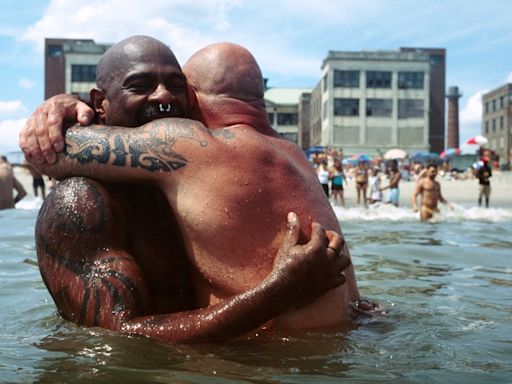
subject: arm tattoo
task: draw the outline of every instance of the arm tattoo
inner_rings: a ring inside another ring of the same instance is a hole
[[[201,147],[208,147],[208,142],[200,137],[197,124],[180,124],[169,126],[168,121],[155,121],[147,124],[144,128],[137,130],[137,136],[129,128],[110,131],[105,127],[73,129],[66,134],[66,152],[68,156],[82,164],[93,162],[104,164],[111,162],[115,166],[128,166],[145,169],[152,172],[159,171],[169,172],[184,167],[187,163],[187,158],[173,150],[174,145],[180,140],[185,139],[195,141]],[[211,134],[206,128],[201,127],[201,133]]]

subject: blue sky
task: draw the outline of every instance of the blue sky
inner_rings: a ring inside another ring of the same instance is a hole
[[[17,149],[17,135],[30,113],[44,100],[44,37],[91,38],[100,43],[112,43],[134,34],[151,35],[169,44],[182,63],[195,51],[211,42],[230,41],[246,46],[252,51],[272,87],[312,87],[320,80],[320,67],[329,50],[355,51],[370,50],[395,50],[401,47],[438,47],[447,49],[447,86],[456,85],[463,94],[460,102],[461,142],[480,132],[481,116],[481,94],[512,81],[512,30],[511,26],[512,0],[476,0],[469,2],[460,0],[324,0],[320,1],[292,0],[253,1],[247,0],[147,0],[142,1],[100,0],[4,0],[1,4],[0,25],[0,154]]]

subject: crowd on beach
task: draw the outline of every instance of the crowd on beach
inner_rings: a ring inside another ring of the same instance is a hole
[[[355,188],[356,194],[356,206],[362,206],[367,207],[372,204],[381,203],[390,203],[399,207],[399,184],[400,180],[416,182],[416,187],[428,174],[428,168],[435,168],[435,174],[433,181],[437,175],[446,180],[457,180],[478,179],[479,189],[479,206],[484,201],[487,208],[489,206],[490,188],[490,179],[493,170],[498,168],[492,160],[492,152],[484,148],[480,148],[473,164],[465,169],[452,168],[449,158],[442,159],[438,158],[415,160],[405,156],[398,158],[386,158],[382,156],[373,156],[362,154],[345,157],[341,149],[333,147],[316,147],[314,151],[307,153],[308,157],[314,168],[326,194],[334,205],[345,207],[345,192],[347,187]],[[440,186],[436,185],[440,195],[436,200],[443,201]],[[413,194],[413,209],[415,197]],[[421,195],[421,190],[417,193]]]

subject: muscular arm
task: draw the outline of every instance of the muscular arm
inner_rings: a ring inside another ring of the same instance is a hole
[[[412,198],[412,207],[414,211],[417,211],[418,210],[417,205],[417,196],[422,194],[423,188],[423,179],[422,179],[416,184],[415,189]]]
[[[43,173],[60,180],[72,176],[82,176],[89,177],[102,181],[125,182],[160,182],[164,179],[168,182],[174,182],[178,170],[187,165],[189,161],[193,160],[215,142],[210,133],[201,123],[191,120],[174,118],[172,119],[161,119],[150,122],[138,128],[131,129],[93,125],[86,127],[73,127],[66,132],[65,139],[65,151],[58,154],[58,161],[54,164],[32,164]]]

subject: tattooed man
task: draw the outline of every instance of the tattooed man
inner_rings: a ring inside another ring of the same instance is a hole
[[[279,314],[308,302],[343,282],[344,278],[339,274],[350,262],[348,256],[338,256],[343,244],[342,238],[332,232],[325,233],[318,224],[312,225],[311,241],[302,239],[298,246],[299,223],[296,215],[290,214],[287,228],[285,211],[281,209],[272,229],[276,241],[259,248],[260,237],[254,237],[252,226],[234,221],[228,224],[229,230],[243,246],[239,248],[228,238],[221,239],[225,232],[221,227],[236,207],[228,206],[221,209],[222,221],[206,222],[219,214],[219,207],[212,204],[209,182],[214,175],[206,177],[199,173],[194,178],[202,183],[200,187],[162,189],[160,184],[138,185],[130,177],[127,184],[101,183],[85,178],[72,178],[62,181],[44,203],[36,224],[37,252],[41,273],[63,317],[81,325],[96,326],[178,342],[227,339],[256,328]],[[101,123],[133,127],[159,118],[185,116],[189,108],[189,92],[185,78],[174,56],[167,46],[149,37],[138,36],[124,40],[107,51],[97,67],[98,88],[91,91],[91,100]],[[114,151],[118,170],[129,164],[134,171],[163,176],[185,171],[189,168],[189,160],[173,149],[184,141],[206,150],[212,138],[201,125],[176,119],[175,132],[162,138],[158,132],[128,148],[122,134],[111,143],[104,141],[106,132],[101,126],[92,128],[96,136],[81,135],[90,131],[71,131],[79,134],[74,144],[68,143],[68,155],[83,161],[103,164],[111,156],[109,148]],[[61,95],[47,101],[32,116],[20,137],[20,144],[30,161],[43,169],[44,155],[51,162],[55,161],[51,148],[62,150],[60,121],[62,117],[86,124],[91,120],[91,109],[69,96]],[[220,269],[215,265],[207,272],[207,263],[219,257],[218,242],[226,244],[224,260],[253,259],[250,266],[258,265],[259,272],[244,279],[243,265]],[[169,194],[176,196],[171,207],[178,213],[180,230],[185,231],[182,238],[166,199]],[[213,242],[198,249],[205,226],[209,226],[207,240]],[[229,139],[230,132],[221,131],[221,138]],[[210,239],[215,230],[219,230],[219,238]],[[211,258],[207,255],[210,247],[215,252]],[[208,287],[208,278],[213,278],[211,285],[214,289]],[[190,259],[183,247],[184,242],[190,254]]]

